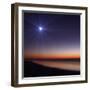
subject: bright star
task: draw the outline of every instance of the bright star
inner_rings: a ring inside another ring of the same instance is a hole
[[[39,30],[42,31],[44,29],[41,27],[39,27]]]

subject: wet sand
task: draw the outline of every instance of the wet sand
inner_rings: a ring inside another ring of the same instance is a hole
[[[24,77],[32,77],[47,76],[58,76],[73,75],[80,75],[80,59],[71,59],[57,60],[59,59],[53,60],[48,59],[50,60],[47,59],[46,61],[46,59],[42,60],[38,59],[34,60],[30,59],[31,60],[24,60]]]

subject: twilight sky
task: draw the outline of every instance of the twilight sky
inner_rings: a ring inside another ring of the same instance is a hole
[[[28,12],[24,12],[24,53],[25,57],[29,57],[44,58],[75,58],[80,57],[80,15],[58,14],[37,13],[33,12],[34,13]]]

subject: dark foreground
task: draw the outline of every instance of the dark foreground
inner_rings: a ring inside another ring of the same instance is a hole
[[[59,76],[72,75],[80,75],[80,71],[73,71],[60,69],[52,68],[40,65],[35,63],[31,61],[24,61],[24,77],[33,77],[46,76]]]

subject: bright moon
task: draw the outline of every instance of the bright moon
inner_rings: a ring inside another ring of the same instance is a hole
[[[42,31],[44,29],[41,27],[39,27],[39,30]]]

